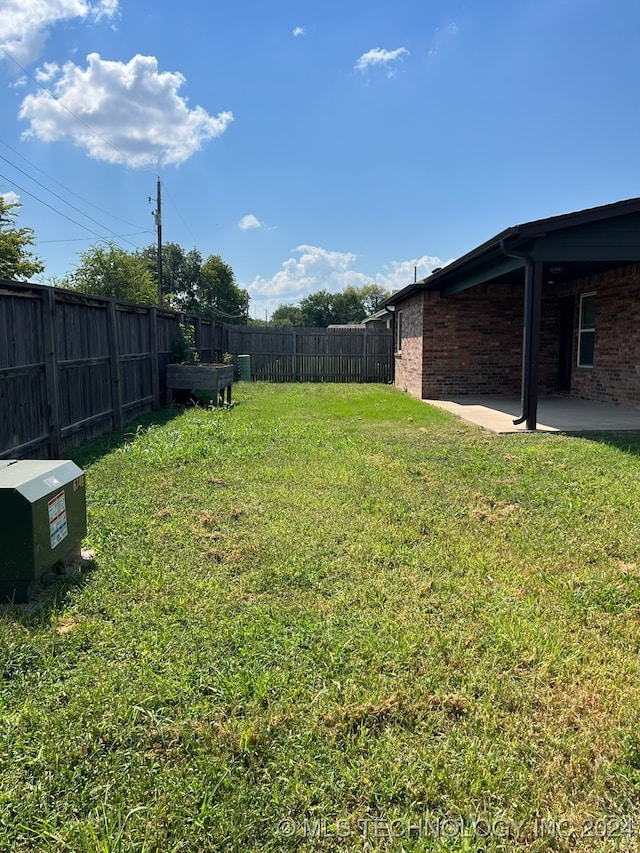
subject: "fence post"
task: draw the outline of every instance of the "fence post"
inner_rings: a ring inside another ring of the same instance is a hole
[[[363,330],[362,337],[362,362],[361,377],[362,381],[366,383],[369,379],[367,367],[368,367],[367,350],[367,326],[365,325]]]
[[[120,356],[118,338],[117,319],[115,302],[111,299],[108,303],[108,323],[109,349],[111,372],[112,405],[113,411],[113,424],[115,432],[121,430],[123,426],[123,418],[122,401]]]
[[[294,326],[292,329],[292,379],[295,383],[298,379],[297,362],[297,332]]]
[[[149,311],[149,326],[151,382],[153,399],[153,408],[156,409],[160,407],[160,391],[159,368],[158,336],[157,323],[157,307],[151,307]]]
[[[202,360],[202,356],[201,352],[204,348],[202,338],[202,322],[201,318],[197,315],[195,325],[195,340],[196,350],[198,354],[200,362]]]
[[[49,415],[50,452],[52,458],[59,458],[61,454],[61,436],[58,376],[56,337],[56,318],[55,293],[53,288],[49,287],[42,291],[42,312],[45,358],[45,375],[47,402]]]

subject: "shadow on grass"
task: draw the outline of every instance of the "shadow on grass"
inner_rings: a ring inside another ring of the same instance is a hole
[[[50,571],[45,573],[39,580],[32,583],[29,592],[29,601],[24,603],[12,603],[8,602],[0,604],[0,619],[11,619],[26,628],[39,626],[50,621],[52,614],[65,610],[68,594],[73,590],[84,587],[97,567],[95,556],[90,555],[66,564],[59,563]]]
[[[608,432],[591,432],[571,433],[572,436],[582,438],[597,443],[607,445],[633,456],[640,457],[640,432],[624,431],[619,432],[612,431]]]
[[[71,459],[83,469],[120,447],[131,441],[139,431],[154,426],[162,426],[181,414],[184,410],[184,406],[180,405],[168,406],[140,416],[127,423],[121,431],[115,432],[96,439],[92,439],[78,447],[65,452],[64,456]]]

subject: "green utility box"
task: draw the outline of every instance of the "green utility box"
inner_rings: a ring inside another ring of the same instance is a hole
[[[80,549],[81,541],[86,534],[86,503],[85,472],[70,460],[0,460],[0,602],[23,602],[28,600],[29,586],[57,563]]]
[[[251,381],[252,378],[251,373],[251,356],[247,354],[238,355],[238,360],[239,378],[243,381]]]

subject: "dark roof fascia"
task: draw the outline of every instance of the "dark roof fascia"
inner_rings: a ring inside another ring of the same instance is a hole
[[[435,289],[445,285],[455,278],[456,274],[503,257],[502,243],[519,252],[528,247],[532,242],[552,232],[575,227],[617,217],[640,212],[640,196],[597,207],[532,221],[508,228],[436,272],[422,280],[411,284],[393,294],[386,302],[387,306],[394,305],[420,292]]]
[[[506,229],[495,237],[472,250],[441,269],[434,272],[426,278],[411,284],[392,294],[385,304],[389,306],[404,300],[422,291],[435,289],[442,282],[449,280],[457,272],[477,262],[481,259],[488,260],[491,253],[502,256],[500,249],[501,240],[506,240],[518,234],[518,226]]]
[[[634,213],[640,213],[640,196],[610,204],[534,221],[518,226],[521,234],[528,239],[538,236],[542,236],[548,232],[567,228],[571,228],[583,225]]]

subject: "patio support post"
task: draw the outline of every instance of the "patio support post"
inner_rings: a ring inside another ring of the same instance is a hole
[[[527,262],[527,272],[528,286],[525,282],[525,320],[523,345],[524,349],[522,390],[527,402],[523,407],[523,413],[526,413],[526,426],[528,430],[537,430],[538,374],[541,312],[542,277],[542,262]]]
[[[525,422],[528,430],[537,430],[538,370],[541,312],[542,278],[543,267],[541,262],[535,262],[530,254],[506,247],[506,241],[502,240],[500,245],[504,255],[525,261],[525,279],[521,391],[522,415],[513,421],[516,426]]]

